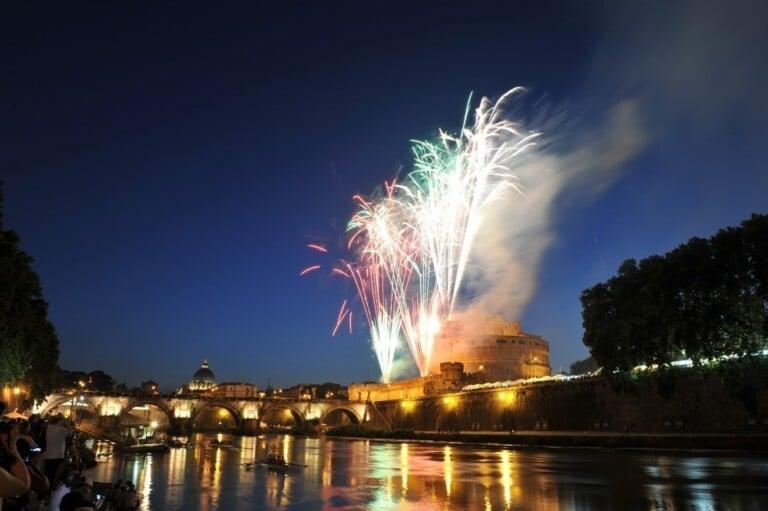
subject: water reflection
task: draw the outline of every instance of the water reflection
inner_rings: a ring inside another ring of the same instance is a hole
[[[452,482],[453,480],[453,464],[451,456],[451,446],[446,445],[444,448],[444,452],[443,467],[446,495],[449,501],[450,499]]]
[[[511,493],[512,481],[511,470],[510,455],[509,451],[505,449],[500,452],[501,462],[501,482],[504,494],[504,500],[507,507],[509,507],[511,503]]]
[[[161,455],[114,456],[106,443],[93,445],[101,461],[92,474],[97,481],[131,480],[146,497],[141,508],[146,511],[174,510],[197,511],[267,509],[296,510],[437,510],[460,509],[464,510],[667,509],[768,509],[768,464],[758,457],[639,454],[592,451],[549,451],[497,449],[452,445],[447,446],[348,441],[266,435],[255,437],[218,437],[222,441],[232,441],[232,446],[210,444],[211,436],[197,435],[189,440],[189,446]],[[271,452],[307,468],[278,473],[260,467],[247,471],[244,464]]]
[[[408,447],[408,443],[401,443],[400,446],[400,464],[402,493],[407,498],[408,488],[408,468],[409,464]]]

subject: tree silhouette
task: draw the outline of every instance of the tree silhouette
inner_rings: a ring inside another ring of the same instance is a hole
[[[667,364],[683,356],[691,358],[695,363],[725,355],[754,353],[765,346],[768,338],[768,215],[755,215],[738,226],[721,230],[709,239],[694,238],[663,256],[652,256],[637,262],[632,259],[625,261],[619,268],[617,276],[583,291],[581,297],[583,308],[584,341],[597,363],[611,373],[615,370],[627,371],[640,364]]]
[[[38,399],[43,398],[52,388],[58,376],[58,340],[53,326],[47,319],[48,303],[43,299],[40,279],[32,268],[33,259],[19,248],[20,238],[14,231],[5,229],[3,221],[3,204],[2,183],[0,183],[0,384],[11,384],[23,381],[29,385],[32,397]]]

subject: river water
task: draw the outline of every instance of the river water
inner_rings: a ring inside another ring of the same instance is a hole
[[[754,456],[731,454],[666,453],[592,450],[515,449],[337,440],[271,435],[253,437],[196,434],[187,448],[173,449],[168,453],[102,457],[92,476],[97,481],[132,480],[144,495],[143,511],[224,511],[274,509],[297,510],[483,510],[660,509],[711,510],[715,509],[768,510],[768,460]],[[269,453],[283,454],[288,461],[308,466],[286,473],[276,473],[263,467],[247,470],[243,464]],[[209,442],[215,438],[233,441],[231,447],[213,447]],[[97,452],[108,454],[106,444],[96,444]]]

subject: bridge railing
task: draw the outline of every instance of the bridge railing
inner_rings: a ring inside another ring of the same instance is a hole
[[[59,391],[48,397],[58,396],[56,397],[70,396],[129,398],[145,400],[195,399],[208,401],[223,400],[233,400],[257,402],[320,402],[334,404],[346,404],[352,402],[349,398],[331,398],[317,397],[308,399],[299,397],[279,396],[232,396],[203,393],[169,394],[156,394],[158,395],[135,393],[103,392],[81,389],[68,389],[65,391]]]

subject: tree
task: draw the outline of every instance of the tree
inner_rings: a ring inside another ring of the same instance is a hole
[[[0,185],[0,362],[0,384],[9,384],[24,381],[30,386],[31,397],[41,399],[54,388],[58,374],[58,340],[53,326],[47,318],[48,303],[43,299],[40,279],[32,268],[33,259],[19,248],[20,238],[15,232],[4,228],[2,215],[3,207],[2,187]]]
[[[596,362],[610,371],[627,371],[641,364],[665,365],[686,355],[696,363],[725,355],[754,353],[766,345],[768,333],[768,215],[753,215],[739,226],[721,230],[709,239],[694,238],[663,256],[651,256],[638,263],[630,258],[621,265],[616,276],[582,292],[584,340]]]
[[[116,383],[115,379],[101,370],[96,370],[88,373],[88,387],[92,390],[99,392],[110,392],[114,390]]]
[[[576,375],[585,374],[593,372],[597,370],[598,366],[593,357],[589,356],[587,358],[573,362],[570,366],[570,375]]]

